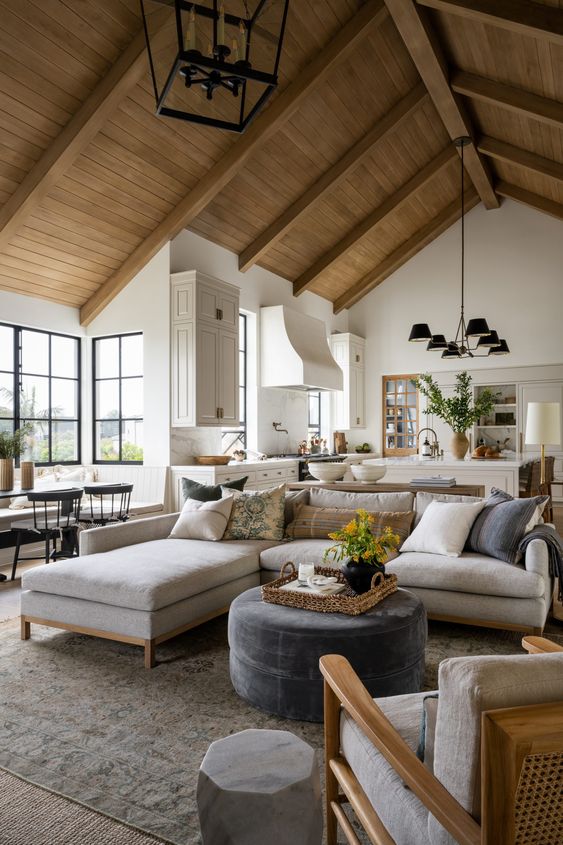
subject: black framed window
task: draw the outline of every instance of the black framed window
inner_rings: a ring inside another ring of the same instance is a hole
[[[95,463],[143,463],[143,339],[142,332],[95,338],[93,342],[93,430],[94,436],[93,451]]]
[[[25,458],[41,465],[56,463],[63,464],[75,464],[80,462],[80,433],[81,429],[80,396],[80,338],[47,331],[0,323],[0,430],[11,432],[26,425],[29,430]]]
[[[308,433],[309,439],[314,438],[321,438],[321,391],[310,391],[308,394]]]
[[[245,450],[247,443],[247,318],[245,314],[239,313],[239,413],[240,421],[238,427],[222,428],[222,454],[231,454],[236,450]]]

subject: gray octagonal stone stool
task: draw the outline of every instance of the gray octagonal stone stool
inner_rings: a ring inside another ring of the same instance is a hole
[[[287,731],[249,729],[211,743],[201,765],[197,788],[197,800],[203,845],[283,845],[321,845],[323,829],[320,778],[318,765],[314,749],[298,737]]]

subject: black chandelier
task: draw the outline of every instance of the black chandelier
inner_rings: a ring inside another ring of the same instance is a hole
[[[473,142],[468,136],[455,139],[454,144],[460,149],[461,175],[461,312],[454,340],[448,342],[444,334],[432,334],[428,324],[418,323],[413,325],[409,337],[410,342],[427,342],[427,351],[442,351],[441,358],[449,358],[484,357],[490,355],[504,355],[510,352],[509,348],[505,339],[499,339],[497,331],[490,329],[486,319],[481,317],[470,319],[466,324],[464,312],[465,230],[465,219],[464,148]]]
[[[140,0],[143,21],[157,114],[242,133],[266,102],[278,84],[278,70],[290,0],[226,0],[213,0],[208,4],[188,2],[184,0]],[[168,7],[169,19],[163,23],[163,7]]]

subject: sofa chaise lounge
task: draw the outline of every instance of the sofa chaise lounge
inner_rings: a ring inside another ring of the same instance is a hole
[[[30,638],[30,624],[40,624],[139,645],[145,649],[145,666],[154,666],[156,645],[227,611],[232,600],[243,591],[276,578],[283,562],[319,561],[330,540],[296,540],[289,542],[251,540],[211,542],[168,538],[179,514],[169,514],[134,522],[83,531],[80,540],[80,557],[34,568],[23,573],[21,604],[22,639]],[[541,634],[549,611],[553,589],[546,544],[540,539],[529,542],[523,562],[514,566],[484,555],[466,554],[453,558],[414,552],[401,554],[387,565],[388,571],[397,573],[400,585],[421,597],[430,618]],[[351,499],[355,494],[321,491],[334,508],[366,507],[383,511],[415,510],[417,520],[432,498],[450,498],[443,494],[367,493]]]

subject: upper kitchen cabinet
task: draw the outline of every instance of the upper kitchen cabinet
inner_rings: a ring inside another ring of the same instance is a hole
[[[171,275],[171,363],[172,427],[218,426],[233,426],[239,424],[239,406],[238,337],[239,288],[193,271]]]
[[[343,373],[343,390],[333,392],[332,397],[332,428],[349,430],[356,428],[365,428],[366,424],[365,413],[365,339],[350,333],[337,333],[330,336],[330,346],[333,357],[341,368]]]

